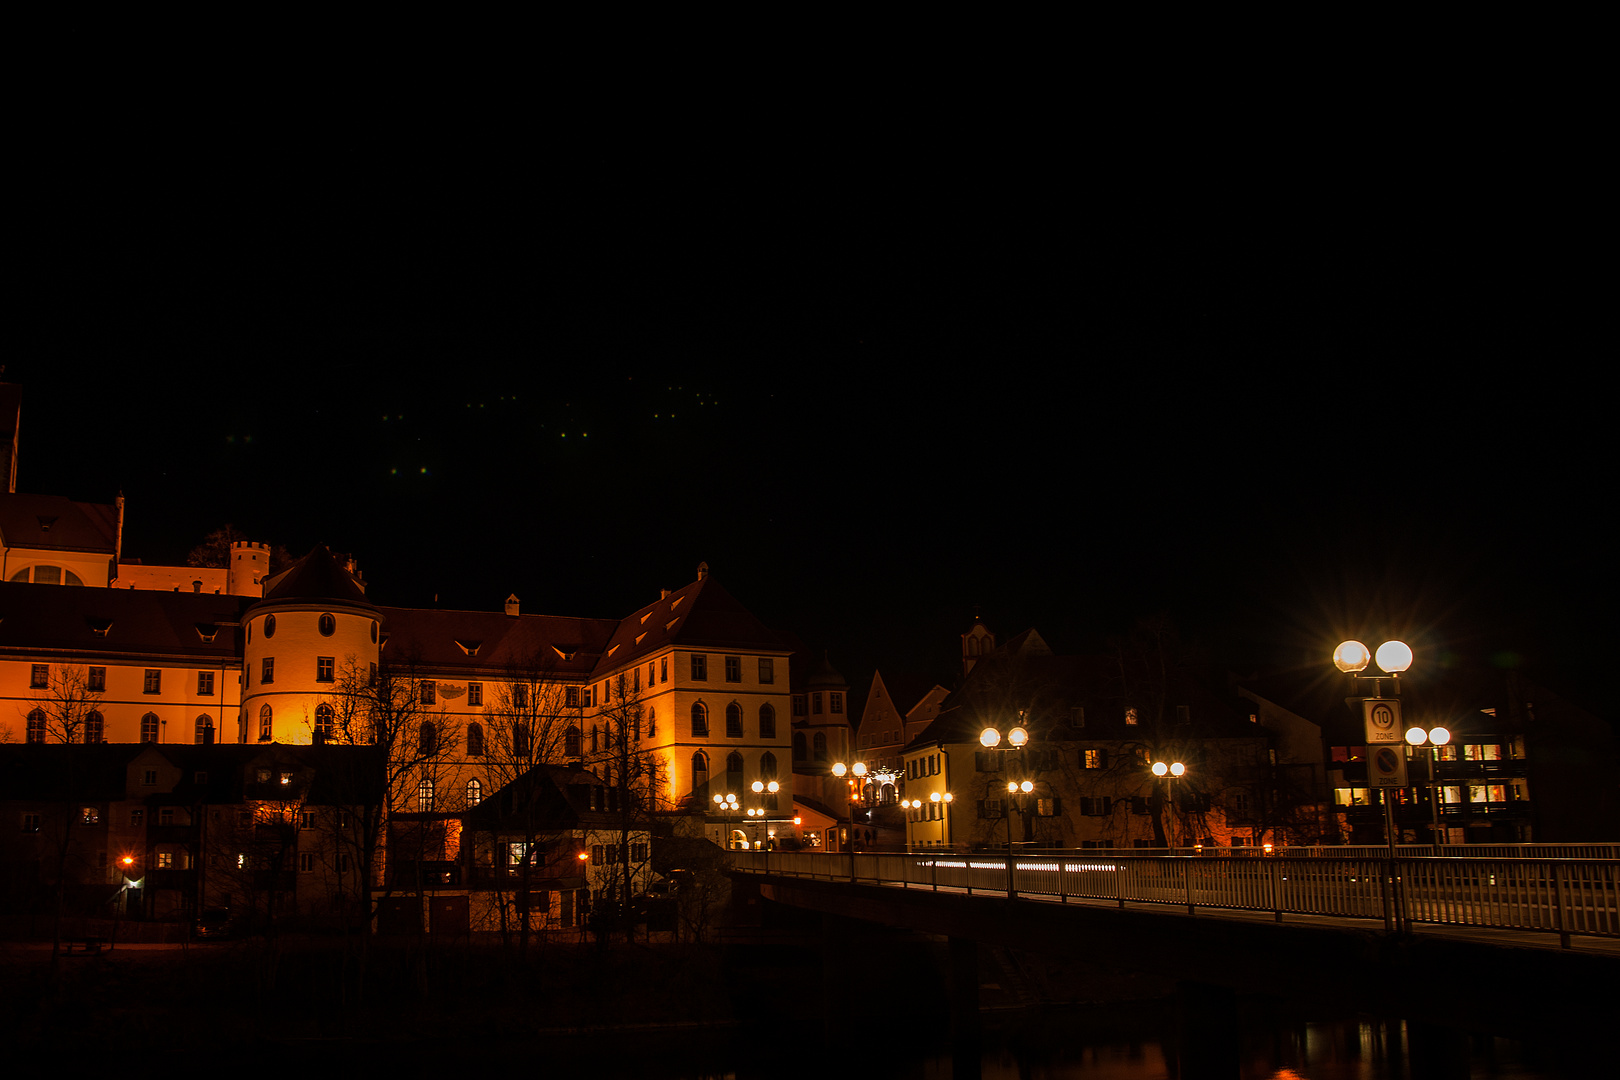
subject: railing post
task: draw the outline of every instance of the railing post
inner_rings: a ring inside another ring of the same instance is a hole
[[[1566,915],[1564,866],[1560,863],[1553,863],[1555,916],[1555,926],[1559,932],[1560,948],[1566,950],[1570,948],[1570,932]]]
[[[1190,871],[1191,860],[1184,858],[1181,862],[1183,872],[1185,899],[1188,913],[1193,915],[1195,907],[1192,894],[1192,877]]]
[[[1379,876],[1380,890],[1383,914],[1384,928],[1388,933],[1393,930],[1392,919],[1392,903],[1390,893],[1390,879],[1389,868],[1386,862],[1381,860],[1381,872]]]
[[[1280,891],[1281,876],[1280,871],[1280,863],[1274,859],[1269,861],[1269,872],[1274,920],[1279,923],[1283,922],[1282,915],[1282,905]]]

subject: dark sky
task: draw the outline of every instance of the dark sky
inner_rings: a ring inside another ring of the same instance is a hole
[[[25,386],[19,487],[98,501],[128,496],[127,554],[170,563],[224,521],[299,552],[318,542],[356,554],[379,602],[493,608],[515,591],[529,611],[618,617],[691,578],[699,560],[770,624],[797,633],[863,687],[874,666],[916,679],[946,679],[976,608],[1003,637],[1034,624],[1060,649],[1089,648],[1161,611],[1233,667],[1319,663],[1342,634],[1408,633],[1418,647],[1518,662],[1598,708],[1598,647],[1611,643],[1612,556],[1597,527],[1614,487],[1598,385],[1597,284],[1582,253],[1583,196],[1545,155],[1537,169],[1482,169],[1482,149],[1440,144],[1354,157],[1332,145],[1276,144],[1260,135],[1143,155],[1095,145],[1047,156],[934,144],[776,146],[770,153],[673,154],[540,140],[504,153],[457,140],[276,137],[221,146],[127,129],[94,171],[80,154],[39,166],[22,233],[18,327],[4,377]]]

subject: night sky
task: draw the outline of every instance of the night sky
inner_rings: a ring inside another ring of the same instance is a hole
[[[39,165],[22,230],[17,320],[4,378],[24,385],[19,488],[97,502],[127,495],[126,555],[170,564],[225,521],[300,555],[316,542],[355,553],[379,603],[494,609],[513,591],[529,612],[619,617],[692,578],[699,561],[770,625],[796,633],[863,689],[875,666],[905,682],[948,681],[975,610],[1004,638],[1033,624],[1061,651],[1097,648],[1141,617],[1164,614],[1233,669],[1321,665],[1344,634],[1405,633],[1416,647],[1521,665],[1601,713],[1598,650],[1612,642],[1613,540],[1599,544],[1600,513],[1614,502],[1596,322],[1598,284],[1582,254],[1582,191],[1564,184],[1556,156],[1534,169],[1480,169],[1482,151],[1441,142],[1360,155],[1253,133],[1148,155],[1095,145],[1044,156],[941,143],[806,141],[748,155],[529,141],[517,152],[458,137],[307,139],[292,130],[230,145],[193,143],[183,128],[152,135],[126,125],[89,171],[83,151]]]

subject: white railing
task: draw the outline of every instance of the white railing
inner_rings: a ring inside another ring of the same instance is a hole
[[[1570,934],[1620,936],[1620,861],[1518,857],[1462,858],[1299,857],[1286,859],[1210,859],[1124,855],[1085,851],[1053,855],[928,852],[844,854],[731,851],[733,869],[744,872],[912,888],[1084,900],[1221,909],[1270,912],[1280,922],[1286,914],[1382,919],[1391,930],[1409,922],[1557,932],[1566,946]]]

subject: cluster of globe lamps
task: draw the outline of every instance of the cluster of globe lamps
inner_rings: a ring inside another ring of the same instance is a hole
[[[1411,647],[1398,640],[1385,641],[1374,653],[1358,640],[1348,640],[1339,644],[1333,654],[1333,661],[1338,670],[1353,677],[1380,680],[1381,676],[1364,676],[1360,674],[1373,660],[1388,677],[1398,680],[1401,673],[1410,670],[1414,657]],[[1405,741],[1414,747],[1426,745],[1443,746],[1449,743],[1452,734],[1443,726],[1426,729],[1414,725],[1405,731]]]

